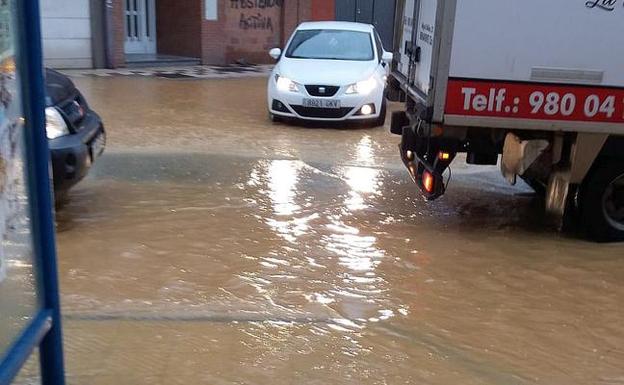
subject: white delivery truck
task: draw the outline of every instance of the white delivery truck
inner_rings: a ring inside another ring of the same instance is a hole
[[[468,164],[493,165],[500,163],[503,175],[513,184],[518,176],[546,196],[546,209],[560,218],[576,216],[585,227],[589,235],[598,240],[624,239],[624,0],[400,0],[397,7],[396,46],[389,95],[400,96],[405,102],[405,111],[394,112],[390,131],[401,136],[400,154],[410,174],[428,199],[436,199],[445,193],[443,174],[458,153],[465,152]]]

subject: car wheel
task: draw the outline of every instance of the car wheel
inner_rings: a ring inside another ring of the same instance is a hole
[[[62,209],[69,201],[69,196],[68,191],[54,191],[54,202],[55,208],[57,211]]]
[[[379,117],[374,120],[374,122],[373,127],[377,127],[384,126],[385,124],[387,112],[387,103],[385,99],[385,97],[382,103],[381,110]]]
[[[580,207],[581,211],[581,220],[587,233],[591,239],[601,242],[620,241],[624,240],[624,162],[619,161],[599,162],[583,183],[581,193]]]
[[[269,112],[269,117],[270,121],[274,123],[278,123],[283,121],[282,118],[274,114]]]

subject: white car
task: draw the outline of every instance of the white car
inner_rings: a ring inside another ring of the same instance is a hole
[[[331,121],[361,120],[380,125],[384,124],[386,112],[385,89],[392,54],[384,50],[378,34],[373,26],[368,24],[345,22],[307,22],[300,24],[289,40],[284,51],[278,48],[271,49],[270,55],[278,61],[273,70],[268,82],[268,106],[270,118],[275,121],[285,118],[292,118],[304,120]]]

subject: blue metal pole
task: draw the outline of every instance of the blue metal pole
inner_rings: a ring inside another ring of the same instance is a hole
[[[0,363],[0,384],[5,385],[9,385],[33,352],[34,348],[38,346],[49,331],[52,323],[49,311],[43,310],[33,319],[29,326],[25,329],[21,338],[16,341],[8,352],[4,361]]]
[[[40,360],[42,380],[43,385],[64,385],[64,362],[62,344],[62,333],[54,231],[54,220],[52,208],[52,197],[49,170],[50,157],[45,127],[45,96],[40,23],[39,0],[15,0],[19,29],[19,41],[17,54],[19,71],[23,93],[23,112],[26,119],[25,136],[28,164],[28,173],[31,201],[31,215],[35,258],[42,278],[41,294],[44,308],[50,311],[52,322],[51,328],[42,341],[40,347]]]

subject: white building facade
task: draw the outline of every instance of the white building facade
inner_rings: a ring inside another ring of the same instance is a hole
[[[56,68],[91,68],[95,65],[93,61],[92,30],[90,0],[40,0],[41,7],[43,47],[44,61],[46,66]]]

